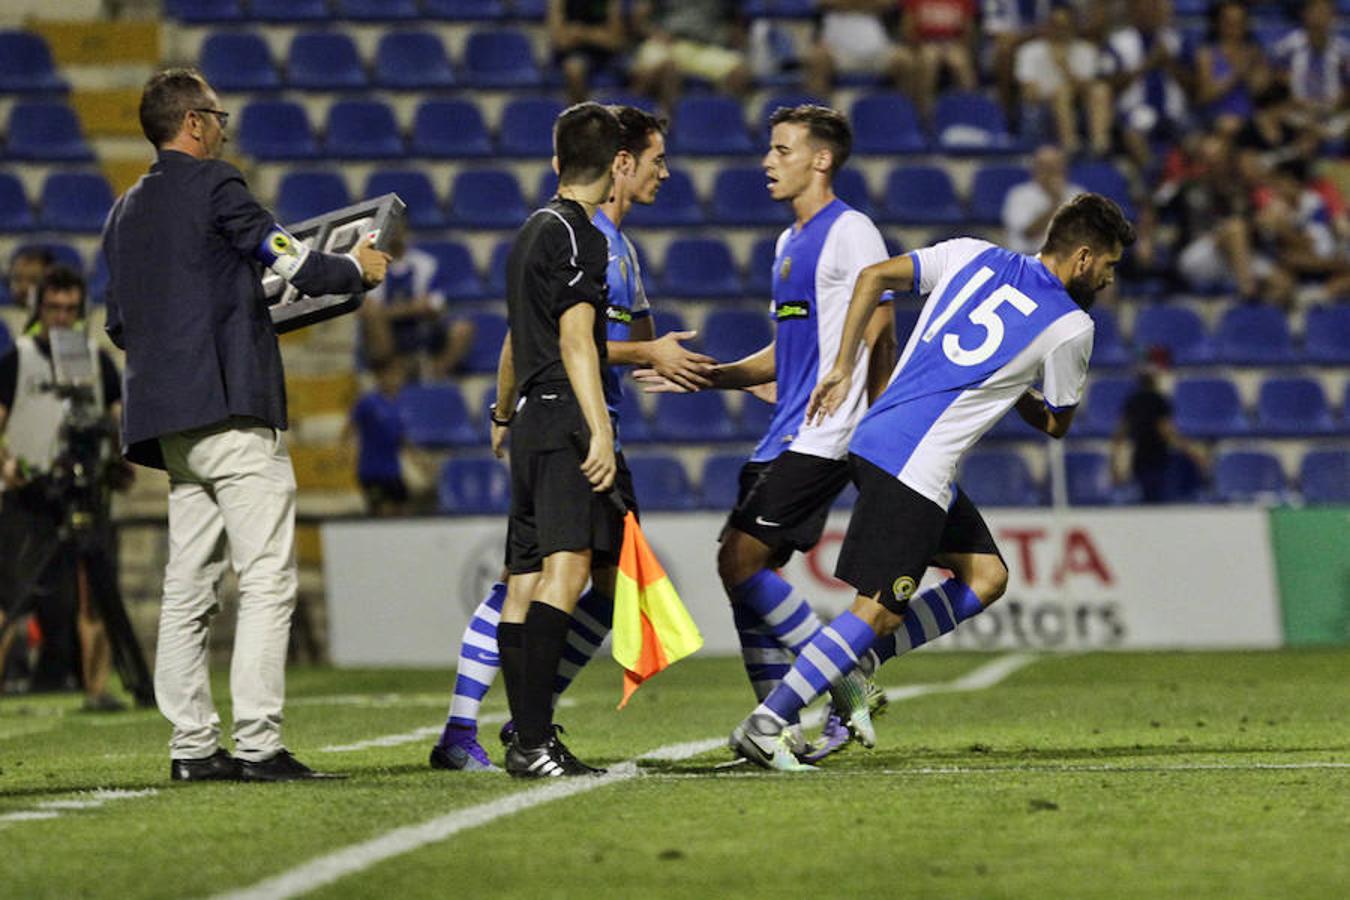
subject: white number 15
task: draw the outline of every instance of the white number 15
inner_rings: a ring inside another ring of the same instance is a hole
[[[976,347],[969,349],[962,346],[958,335],[949,332],[943,336],[942,347],[945,354],[953,363],[963,366],[974,366],[987,361],[999,348],[1005,335],[1005,327],[997,309],[1005,303],[1009,303],[1024,316],[1030,315],[1037,307],[1036,302],[1017,288],[1006,284],[998,287],[968,315],[968,321],[985,329],[984,339]],[[993,275],[993,271],[983,266],[967,283],[944,312],[929,328],[923,336],[924,342],[930,342],[954,315],[969,297]]]

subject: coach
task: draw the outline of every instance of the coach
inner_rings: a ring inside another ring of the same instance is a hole
[[[285,658],[297,587],[294,547],[295,478],[282,433],[288,427],[282,363],[260,279],[267,267],[308,295],[359,292],[382,281],[388,257],[365,242],[349,256],[318,253],[295,241],[251,195],[238,169],[219,160],[229,116],[206,81],[195,70],[170,69],[154,75],[145,86],[138,110],[143,133],[158,151],[154,165],[116,203],[104,228],[103,247],[109,267],[108,334],[126,352],[123,421],[124,454],[131,461],[169,471],[169,546],[157,650],[155,688],[160,711],[172,723],[170,778],[182,781],[233,779],[272,781],[320,777],[284,749],[281,734]],[[239,606],[231,673],[236,757],[223,750],[208,680],[208,626],[218,604],[214,587],[227,561],[239,580]]]

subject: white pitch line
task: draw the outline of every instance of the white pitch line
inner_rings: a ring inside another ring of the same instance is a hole
[[[59,818],[63,811],[93,809],[98,808],[113,800],[132,799],[157,795],[158,789],[137,790],[105,789],[79,793],[68,799],[59,799],[40,802],[36,810],[26,810],[0,815],[0,824],[12,822],[45,820]]]
[[[443,725],[422,727],[409,732],[381,736],[348,744],[330,745],[318,748],[316,752],[352,752],[374,748],[396,746],[422,740],[429,736],[441,734]],[[504,722],[510,717],[508,713],[490,713],[479,716],[479,724],[494,724]],[[562,698],[557,703],[558,708],[568,708],[577,704],[574,699]]]
[[[640,774],[634,758],[611,767],[607,775],[596,778],[562,779],[465,809],[459,809],[417,825],[399,828],[364,842],[349,845],[246,888],[217,895],[212,900],[279,900],[304,894],[392,858],[438,842],[464,830],[489,824],[511,814],[560,799],[633,779]],[[989,688],[1036,659],[1027,653],[1001,657],[950,683],[914,686],[886,692],[893,702],[931,693]],[[725,745],[725,738],[709,739],[670,745],[643,754],[638,758],[671,761],[686,759]]]
[[[1123,766],[1105,765],[1065,766],[1027,766],[1021,765],[972,767],[954,766],[854,770],[822,769],[818,778],[846,778],[886,776],[934,776],[996,774],[1060,774],[1093,773],[1122,774],[1171,772],[1207,771],[1341,770],[1350,768],[1350,763],[1311,762],[1305,763],[1197,764]],[[646,772],[643,777],[662,780],[707,779],[707,774],[694,772]],[[718,777],[761,777],[755,769],[731,771]]]

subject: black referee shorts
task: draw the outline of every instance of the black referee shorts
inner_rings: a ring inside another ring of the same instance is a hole
[[[903,614],[906,604],[934,557],[943,553],[976,553],[1000,555],[995,541],[974,503],[958,488],[951,508],[946,510],[874,464],[851,453],[849,461],[859,494],[836,564],[835,576],[866,596],[880,593],[879,601],[897,615]]]
[[[754,537],[775,550],[774,566],[784,564],[794,551],[808,552],[819,541],[832,505],[849,482],[850,471],[848,462],[786,451],[770,462],[749,462],[741,469],[738,500],[723,530],[733,528]]]

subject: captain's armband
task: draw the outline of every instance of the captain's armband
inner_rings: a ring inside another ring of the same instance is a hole
[[[282,278],[289,283],[302,266],[310,251],[308,246],[295,238],[279,225],[274,225],[254,251],[254,257]]]

